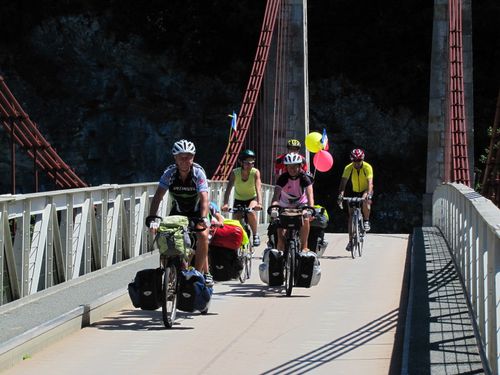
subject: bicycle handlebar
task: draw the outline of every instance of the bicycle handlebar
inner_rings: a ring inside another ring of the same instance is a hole
[[[246,213],[258,211],[262,210],[260,208],[258,209],[241,206],[237,206],[232,208],[230,207],[228,207],[226,212],[233,213],[237,213],[239,212]]]
[[[367,200],[366,198],[360,197],[344,197],[343,196],[342,201],[348,202],[346,203],[351,207],[360,207],[363,202]]]

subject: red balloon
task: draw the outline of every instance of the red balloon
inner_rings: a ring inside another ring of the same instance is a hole
[[[327,151],[323,150],[321,150],[315,154],[313,159],[313,163],[317,170],[321,172],[325,172],[329,170],[333,165],[333,158],[331,154]]]

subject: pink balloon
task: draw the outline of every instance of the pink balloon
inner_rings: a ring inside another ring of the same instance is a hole
[[[333,165],[333,158],[331,154],[327,151],[323,150],[321,150],[315,154],[313,159],[313,163],[317,170],[321,172],[325,172],[329,170]]]

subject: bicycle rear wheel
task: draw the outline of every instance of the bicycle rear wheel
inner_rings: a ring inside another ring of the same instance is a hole
[[[164,269],[163,285],[162,292],[163,290],[162,301],[162,315],[164,324],[166,328],[171,328],[175,320],[176,314],[178,275],[177,272],[177,267],[174,262],[170,262]]]
[[[288,248],[286,252],[285,267],[284,278],[285,276],[285,283],[286,295],[289,296],[292,294],[292,290],[294,285],[295,265],[295,256],[296,252],[297,244],[294,240],[288,242]]]

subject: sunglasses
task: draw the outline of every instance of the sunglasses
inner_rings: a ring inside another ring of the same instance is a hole
[[[255,164],[255,161],[243,161],[244,164],[248,164],[251,165]]]

